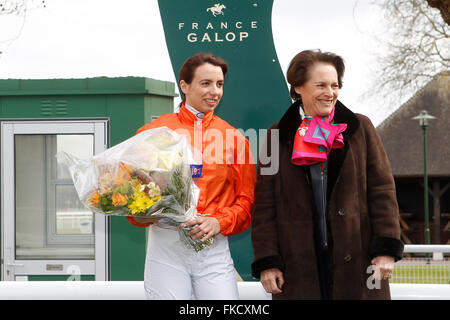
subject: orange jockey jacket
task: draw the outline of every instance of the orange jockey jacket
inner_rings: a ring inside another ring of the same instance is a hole
[[[216,116],[211,112],[204,114],[204,118],[200,120],[182,104],[179,113],[166,114],[138,129],[137,133],[150,129],[165,126],[175,131],[186,135],[191,145],[197,150],[201,149],[202,157],[201,162],[203,166],[201,177],[194,180],[199,188],[200,192],[197,208],[198,213],[214,217],[218,219],[220,226],[220,233],[226,236],[237,234],[243,232],[249,227],[251,219],[251,212],[254,200],[254,187],[256,179],[256,172],[255,165],[248,141],[240,132],[225,121]],[[131,224],[141,227],[148,227],[151,223],[140,224],[131,217],[126,217]]]

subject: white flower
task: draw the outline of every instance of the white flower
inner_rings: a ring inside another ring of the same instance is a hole
[[[176,166],[180,164],[181,164],[182,160],[181,156],[178,152],[170,151],[168,152],[162,152],[158,153],[158,163],[157,167],[161,169],[170,170],[171,170]]]
[[[161,195],[161,191],[159,187],[154,182],[150,182],[147,186],[149,189],[148,194],[150,198]]]

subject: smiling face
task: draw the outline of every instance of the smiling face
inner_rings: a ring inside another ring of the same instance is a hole
[[[339,90],[338,75],[335,67],[331,64],[320,62],[312,64],[308,73],[310,78],[302,85],[294,88],[296,93],[298,93],[301,97],[304,109],[306,115],[314,117],[315,116],[326,116],[330,114],[337,101]]]
[[[219,103],[223,93],[224,76],[221,67],[213,65],[209,63],[204,63],[195,69],[193,79],[189,84],[182,80],[180,82],[180,87],[186,98],[186,103],[200,112],[204,112],[205,113],[213,111]]]

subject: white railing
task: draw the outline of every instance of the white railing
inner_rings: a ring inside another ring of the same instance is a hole
[[[0,300],[104,300],[142,300],[146,298],[143,283],[142,281],[0,281]],[[438,300],[450,300],[450,284],[396,283],[390,283],[391,294],[392,300],[425,300],[429,299]],[[271,295],[265,292],[260,282],[238,281],[238,287],[241,300],[271,300]],[[450,253],[450,245],[405,245],[404,253]],[[437,261],[430,259],[421,259],[427,262],[430,260],[436,265],[442,264],[442,261],[446,267],[450,268],[450,264],[448,260],[444,260]],[[396,263],[396,268],[405,265],[412,265],[417,263],[415,261],[409,263],[406,258]]]
[[[142,300],[146,299],[142,281],[4,281],[0,283],[0,300],[111,300]],[[392,300],[424,300],[428,299],[437,300],[450,300],[450,285],[414,284],[390,284]],[[238,282],[239,295],[242,300],[271,300],[271,295],[265,292],[260,282]]]
[[[0,300],[98,300],[142,300],[146,299],[144,285],[143,281],[2,281],[0,284]],[[260,282],[245,282],[241,281],[237,283],[241,300],[271,300],[271,295],[265,292]]]
[[[432,253],[436,252],[441,253],[450,253],[450,245],[405,245],[404,248],[404,252],[407,253]]]
[[[392,300],[450,300],[450,284],[409,284],[391,283],[390,288],[391,296]]]

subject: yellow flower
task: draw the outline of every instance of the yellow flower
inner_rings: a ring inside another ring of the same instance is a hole
[[[131,196],[132,202],[127,206],[132,214],[142,213],[146,211],[162,198],[159,194],[151,198],[146,194],[145,189],[146,185],[138,183],[133,187],[133,195]]]

